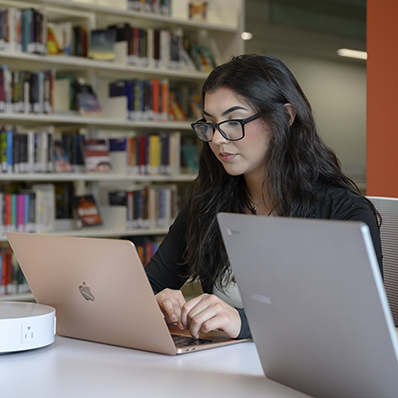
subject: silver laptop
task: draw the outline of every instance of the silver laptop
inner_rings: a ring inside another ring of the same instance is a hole
[[[68,237],[62,236],[15,233],[8,233],[7,237],[35,298],[38,303],[49,305],[56,309],[58,335],[133,348],[171,355],[187,353],[220,346],[239,343],[245,341],[232,339],[222,332],[215,331],[201,336],[197,342],[192,338],[176,338],[176,334],[187,337],[191,335],[186,331],[180,332],[176,325],[167,325],[157,303],[134,244],[126,240]]]
[[[252,333],[260,358],[265,375],[271,379],[318,398],[388,398],[396,398],[398,394],[398,348],[394,326],[368,227],[359,222],[282,218],[220,213],[218,219],[224,242],[241,295]]]

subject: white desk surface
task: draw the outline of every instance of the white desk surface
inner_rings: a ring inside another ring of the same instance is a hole
[[[309,396],[272,381],[264,377],[254,343],[247,343],[177,356],[169,356],[56,336],[55,342],[51,345],[37,350],[8,354],[0,354],[0,396],[6,398],[30,397],[53,398],[75,397],[84,398],[98,397],[117,398],[130,397],[159,398],[184,396],[188,398],[205,397],[251,398],[260,397],[285,398],[305,398]]]

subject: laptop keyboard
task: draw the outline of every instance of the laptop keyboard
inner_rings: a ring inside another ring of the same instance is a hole
[[[173,341],[175,345],[177,348],[195,345],[198,345],[212,343],[216,342],[215,340],[205,339],[202,338],[196,339],[192,337],[172,334]]]

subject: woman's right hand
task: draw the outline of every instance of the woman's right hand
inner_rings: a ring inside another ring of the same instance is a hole
[[[166,322],[171,323],[176,323],[180,329],[185,329],[180,320],[181,316],[181,310],[186,301],[181,291],[179,290],[174,290],[166,288],[157,294],[155,296],[159,306],[166,319]]]

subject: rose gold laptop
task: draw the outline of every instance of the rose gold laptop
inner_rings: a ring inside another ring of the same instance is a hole
[[[247,341],[230,339],[225,333],[216,331],[200,336],[199,342],[192,339],[190,343],[174,343],[175,334],[190,336],[188,332],[180,332],[177,327],[167,325],[157,303],[134,244],[126,240],[87,238],[17,233],[7,233],[7,237],[35,298],[38,303],[49,305],[56,309],[58,335],[132,348],[171,355],[187,353]]]

